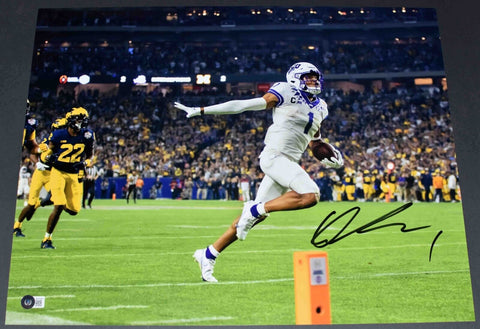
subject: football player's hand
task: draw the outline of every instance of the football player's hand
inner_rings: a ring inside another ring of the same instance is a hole
[[[40,171],[43,171],[47,169],[48,167],[49,169],[49,166],[45,164],[40,161],[39,160],[36,164],[36,169]]]
[[[44,163],[48,165],[52,165],[53,164],[57,161],[58,157],[58,154],[50,154],[45,157],[45,159]]]
[[[344,164],[342,155],[341,154],[336,148],[332,147],[333,151],[334,151],[335,155],[334,157],[326,158],[321,161],[322,164],[328,167],[335,169],[341,168]]]
[[[39,151],[42,152],[46,152],[49,148],[47,144],[45,143],[40,143],[38,147]]]
[[[175,108],[182,110],[186,112],[186,117],[189,118],[200,115],[201,114],[200,109],[199,107],[189,107],[177,102],[175,102],[174,105]]]

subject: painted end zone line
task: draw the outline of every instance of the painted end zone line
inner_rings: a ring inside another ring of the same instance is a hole
[[[91,325],[88,323],[67,320],[60,318],[43,315],[37,314],[27,314],[24,312],[17,312],[7,311],[6,314],[5,325],[36,325],[34,326],[42,325]]]

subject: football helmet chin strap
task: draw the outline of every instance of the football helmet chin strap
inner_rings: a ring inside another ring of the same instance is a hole
[[[174,103],[175,108],[185,111],[187,114],[187,118],[207,114],[213,115],[230,114],[235,114],[240,113],[246,111],[256,111],[265,109],[267,105],[266,101],[262,96],[257,98],[250,99],[244,100],[234,100],[210,106],[204,107],[189,107],[177,102]]]

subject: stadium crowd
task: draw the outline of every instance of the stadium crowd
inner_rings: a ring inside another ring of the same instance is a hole
[[[151,76],[194,75],[198,73],[223,74],[247,74],[283,73],[284,68],[300,60],[317,63],[325,74],[425,71],[442,70],[443,65],[434,9],[422,8],[383,8],[285,7],[257,8],[248,7],[170,7],[117,9],[56,9],[40,10],[37,22],[39,37],[33,60],[32,71],[33,75],[66,74],[73,77],[83,74],[117,77],[124,75],[146,74]],[[49,32],[49,27],[66,32],[85,28],[84,37],[68,38],[61,33]],[[125,31],[130,26],[158,26],[164,28],[159,30]],[[290,24],[282,29],[282,36],[273,43],[269,41],[272,35],[278,35],[277,24]],[[239,28],[219,30],[214,28],[226,22],[234,22]],[[390,32],[384,34],[385,26],[381,24],[377,27],[370,23],[397,24]],[[331,29],[316,30],[315,26],[324,24]],[[189,27],[202,25],[202,29],[189,31]],[[416,23],[420,24],[417,32],[411,32]],[[363,37],[357,35],[359,29],[365,29]],[[267,29],[250,29],[257,24]],[[112,28],[106,34],[102,27]],[[177,26],[188,30],[177,30]]]
[[[179,94],[179,90],[165,94],[158,88],[150,92],[138,88],[109,96],[89,91],[80,93],[77,100],[73,93],[61,92],[57,95],[39,89],[30,95],[31,106],[39,122],[38,137],[49,134],[49,124],[59,115],[58,108],[67,110],[77,102],[88,108],[91,116],[90,125],[95,132],[97,141],[96,164],[102,173],[101,179],[126,176],[130,170],[136,170],[142,178],[172,177],[171,191],[176,191],[174,196],[180,198],[236,199],[252,198],[262,174],[257,159],[266,129],[271,122],[271,113],[267,111],[248,112],[233,116],[210,116],[189,120],[171,106],[174,100],[181,99],[187,104],[207,105],[231,98],[241,98],[241,95],[215,95],[215,92]],[[424,194],[432,186],[423,175],[440,175],[445,179],[442,200],[451,200],[446,184],[449,174],[456,175],[454,142],[450,123],[447,93],[440,88],[403,88],[373,89],[362,92],[327,89],[322,95],[329,105],[329,116],[322,126],[322,136],[342,151],[345,159],[345,170],[324,169],[313,157],[306,153],[302,159],[302,164],[322,188],[322,200],[356,199],[379,200],[392,199],[407,200],[403,186],[408,176],[413,176],[415,192],[408,195],[419,201],[432,199],[434,192]],[[360,177],[362,185],[366,179],[372,182],[372,192],[364,192],[359,183]],[[395,165],[394,169],[386,168],[389,161]],[[244,181],[248,181],[249,194],[244,193],[247,187]]]
[[[401,42],[396,40],[384,40],[376,44],[367,41],[355,42],[332,42],[326,43],[305,41],[304,46],[299,49],[298,45],[284,41],[277,42],[273,45],[262,40],[232,38],[228,41],[195,43],[182,41],[139,41],[128,45],[123,44],[95,45],[83,46],[79,43],[71,44],[67,47],[49,45],[38,49],[33,63],[32,72],[37,75],[67,74],[72,77],[87,73],[92,76],[118,77],[122,75],[131,75],[146,74],[150,76],[193,76],[200,73],[220,74],[250,74],[283,73],[284,68],[300,59],[319,64],[325,74],[344,74],[443,70],[442,57],[437,55],[441,53],[440,40],[434,38],[410,40]]]
[[[233,24],[238,25],[305,24],[350,24],[355,23],[365,24],[383,22],[395,22],[436,21],[436,15],[434,10],[425,8],[353,8],[317,7],[264,7],[260,6],[224,7],[204,7],[162,7],[140,8],[127,8],[83,9],[56,9],[40,10],[37,22],[37,26],[168,26],[229,25]]]

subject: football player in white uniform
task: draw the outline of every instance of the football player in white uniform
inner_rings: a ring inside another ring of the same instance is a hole
[[[30,191],[31,173],[28,168],[28,163],[30,162],[29,158],[25,158],[19,171],[18,185],[17,190],[17,196],[18,198],[22,198],[24,201],[24,205],[26,205]]]
[[[244,240],[250,229],[267,217],[270,212],[301,209],[314,206],[319,200],[319,190],[316,184],[299,164],[299,160],[309,144],[314,140],[321,140],[320,133],[321,122],[327,117],[328,111],[326,102],[317,96],[322,92],[323,78],[320,72],[314,65],[304,62],[300,62],[291,66],[286,75],[287,82],[279,82],[274,84],[263,97],[244,100],[235,100],[206,107],[189,107],[179,103],[175,103],[175,107],[186,112],[188,118],[200,115],[235,114],[247,111],[255,111],[267,109],[273,109],[273,124],[268,128],[264,142],[264,148],[260,155],[260,166],[265,175],[259,187],[255,200],[245,202],[242,213],[223,234],[211,245],[206,248],[195,251],[193,258],[199,263],[203,281],[213,282],[217,281],[213,274],[213,269],[216,258],[225,248],[238,239]],[[335,149],[336,157],[322,160],[324,165],[334,168],[340,168],[343,164],[343,159],[339,151]]]

